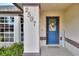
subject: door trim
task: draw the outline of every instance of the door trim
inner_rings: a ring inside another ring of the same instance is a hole
[[[46,16],[46,45],[48,45],[48,22],[47,24],[48,20],[47,18],[50,18],[57,17],[59,22],[58,25],[58,29],[59,33],[58,34],[60,34],[60,17],[58,16]],[[58,40],[59,42],[60,45],[60,40]],[[58,35],[58,36],[59,36],[60,35]],[[60,39],[60,38],[59,37],[59,39]]]

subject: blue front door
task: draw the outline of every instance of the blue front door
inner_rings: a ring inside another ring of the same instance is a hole
[[[47,44],[59,44],[59,17],[47,17],[47,38],[48,36],[47,40]]]

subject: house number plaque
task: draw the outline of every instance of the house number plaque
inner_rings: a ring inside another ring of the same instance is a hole
[[[27,10],[25,12],[27,13],[27,17],[29,17],[31,23],[32,22],[34,25],[35,28],[36,20],[35,22],[34,18],[31,14],[31,13],[28,8],[24,9]]]

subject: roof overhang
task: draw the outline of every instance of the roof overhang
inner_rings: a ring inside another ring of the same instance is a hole
[[[15,6],[23,12],[23,8],[17,3],[13,3]]]

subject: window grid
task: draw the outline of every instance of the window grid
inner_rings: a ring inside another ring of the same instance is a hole
[[[14,42],[14,17],[13,17],[7,16],[9,17],[0,17],[0,42]],[[12,24],[13,28],[10,27]],[[12,19],[11,20],[11,18],[12,18]],[[11,21],[12,21],[12,22],[11,23]],[[11,37],[11,35],[12,35],[12,36]]]

